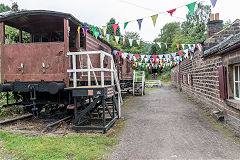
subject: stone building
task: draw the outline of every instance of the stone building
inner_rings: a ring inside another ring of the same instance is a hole
[[[201,101],[212,109],[213,113],[222,120],[234,128],[240,131],[240,20],[238,19],[234,21],[231,25],[224,29],[222,29],[222,21],[218,20],[219,15],[217,13],[214,20],[214,15],[211,15],[210,20],[208,24],[208,36],[210,37],[201,43],[202,49],[195,48],[192,59],[186,59],[177,66],[171,69],[172,77],[172,85],[178,88],[187,94],[196,98]]]

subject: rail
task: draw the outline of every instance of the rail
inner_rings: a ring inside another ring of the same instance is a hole
[[[111,85],[113,85],[113,87],[116,83],[118,93],[118,97],[119,115],[120,118],[121,112],[120,105],[122,101],[121,91],[120,84],[118,79],[117,72],[114,62],[113,56],[110,54],[103,51],[88,51],[84,52],[68,52],[67,55],[72,57],[72,69],[68,69],[67,72],[69,73],[73,73],[73,88],[78,87],[77,84],[77,73],[80,73],[87,72],[88,82],[88,86],[91,86],[91,72],[92,72],[95,82],[97,86],[99,85],[98,82],[95,72],[100,72],[101,82],[101,86],[104,87],[105,83],[104,71],[105,72],[110,72],[111,74]],[[87,69],[79,68],[77,68],[76,56],[80,55],[86,55],[87,57]],[[88,55],[100,55],[100,68],[94,68],[91,61],[91,57]],[[104,65],[104,57],[106,56],[110,57],[111,62],[110,63],[110,68],[105,68]]]
[[[144,83],[146,83],[146,87],[152,87],[156,86],[157,87],[161,87],[161,81],[159,80],[148,80]]]

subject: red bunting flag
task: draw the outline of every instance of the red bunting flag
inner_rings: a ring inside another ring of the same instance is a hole
[[[157,55],[152,55],[152,56],[156,62]]]
[[[179,51],[178,53],[181,57],[182,55],[182,51]]]
[[[116,31],[118,26],[118,24],[112,24],[114,31],[115,36],[116,35]]]
[[[139,55],[138,54],[134,54],[135,58],[138,59]]]
[[[123,52],[118,52],[118,55],[121,56]]]
[[[173,9],[166,12],[170,13],[171,17],[173,13],[173,12],[177,11],[175,10],[177,9]]]

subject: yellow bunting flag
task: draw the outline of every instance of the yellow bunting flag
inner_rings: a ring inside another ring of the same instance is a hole
[[[77,30],[78,34],[80,34],[80,25]]]
[[[103,31],[105,36],[106,36],[107,28],[107,26],[103,26]]]
[[[115,36],[115,40],[117,44],[119,41],[119,36]]]
[[[155,28],[157,17],[158,19],[158,14],[151,16],[153,23],[153,24]]]

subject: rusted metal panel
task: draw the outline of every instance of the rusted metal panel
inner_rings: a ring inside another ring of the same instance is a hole
[[[64,43],[62,42],[46,42],[42,43],[38,43],[18,44],[4,45],[4,55],[2,63],[3,74],[2,75],[2,80],[5,81],[11,82],[16,80],[28,82],[35,81],[42,81],[40,80],[49,81],[62,81],[65,77],[66,70],[64,66],[65,66]]]

